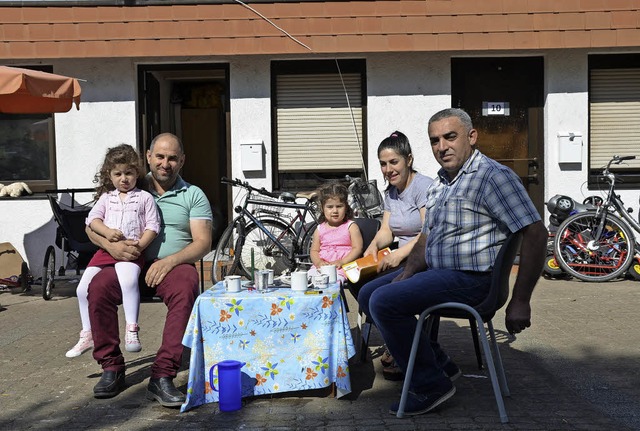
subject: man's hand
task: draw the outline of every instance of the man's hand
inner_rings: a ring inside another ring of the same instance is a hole
[[[125,240],[111,243],[110,242],[108,248],[105,249],[115,260],[120,261],[133,261],[139,258],[141,254],[140,250],[138,248],[138,240]]]
[[[149,287],[154,288],[160,284],[168,273],[177,265],[173,263],[170,255],[168,257],[155,261],[149,268],[146,273],[145,278],[145,282]]]
[[[505,325],[509,333],[513,335],[519,333],[527,328],[531,326],[531,308],[529,302],[512,299],[509,303],[506,309]]]

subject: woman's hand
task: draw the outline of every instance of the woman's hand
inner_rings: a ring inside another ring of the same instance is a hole
[[[395,268],[399,266],[403,261],[403,257],[397,253],[393,252],[385,256],[378,264],[378,272],[384,271],[390,268]]]
[[[378,262],[377,261],[378,248],[374,241],[372,241],[368,248],[364,251],[363,256],[373,255],[374,257],[374,261]]]

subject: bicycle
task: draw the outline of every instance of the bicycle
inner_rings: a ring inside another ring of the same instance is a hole
[[[354,212],[354,217],[369,218],[373,218],[380,219],[384,212],[384,201],[382,195],[378,189],[376,179],[367,181],[359,177],[351,177],[347,174],[345,178],[349,183],[348,187],[349,199],[349,204]]]
[[[628,160],[635,159],[635,156],[613,156],[604,169],[602,175],[609,184],[607,195],[601,205],[596,205],[595,209],[577,213],[566,219],[558,228],[554,242],[554,253],[557,262],[566,273],[580,280],[599,282],[608,281],[624,275],[631,266],[636,254],[635,232],[640,233],[640,224],[633,219],[620,197],[615,192],[616,175],[610,171],[610,166]],[[640,265],[634,265],[630,272],[635,276],[632,271],[640,269]]]
[[[252,279],[252,270],[273,269],[276,276],[293,271],[300,265],[305,263],[310,265],[310,250],[313,233],[318,223],[317,216],[317,205],[313,195],[299,194],[295,195],[289,192],[275,193],[262,188],[258,189],[238,179],[230,180],[223,177],[220,182],[231,186],[243,188],[247,191],[242,205],[237,206],[233,209],[238,214],[223,232],[214,253],[211,278],[215,282],[221,281],[225,275],[237,274]],[[297,198],[305,199],[304,203],[296,203]],[[285,210],[291,210],[289,215],[282,212]]]

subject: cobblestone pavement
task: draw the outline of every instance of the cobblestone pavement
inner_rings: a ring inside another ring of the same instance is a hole
[[[640,295],[640,282],[628,280],[600,284],[561,280],[540,280],[533,299],[533,326],[513,340],[505,333],[502,312],[494,320],[512,395],[504,400],[510,420],[508,424],[500,424],[490,383],[484,370],[477,370],[467,321],[445,320],[441,325],[441,343],[463,370],[464,376],[456,381],[457,394],[432,413],[408,419],[398,419],[388,413],[388,406],[399,398],[402,383],[385,381],[377,357],[381,352],[379,335],[374,334],[370,349],[375,360],[359,364],[355,357],[351,364],[353,393],[341,399],[332,398],[327,390],[249,399],[238,412],[220,413],[217,404],[208,404],[182,414],[144,399],[153,355],[158,344],[166,307],[160,302],[144,302],[141,306],[141,338],[144,349],[138,353],[125,353],[127,364],[127,390],[111,400],[94,400],[92,390],[102,372],[89,353],[71,360],[64,356],[65,351],[76,342],[80,326],[74,289],[77,278],[57,283],[52,301],[43,301],[39,285],[34,285],[30,293],[0,292],[0,429],[121,430],[173,429],[258,430],[611,430],[640,429],[640,318],[637,312]],[[188,370],[186,360],[176,380],[176,385],[185,390]],[[350,298],[352,325],[355,329],[355,302]]]

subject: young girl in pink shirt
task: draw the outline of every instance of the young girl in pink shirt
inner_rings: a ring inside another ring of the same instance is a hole
[[[340,283],[346,282],[346,274],[342,268],[343,264],[350,262],[361,256],[363,245],[363,239],[358,227],[351,219],[353,211],[348,204],[348,190],[343,184],[333,182],[323,186],[319,190],[319,196],[322,212],[319,217],[319,224],[313,235],[311,251],[311,258],[313,266],[309,273],[312,275],[318,272],[320,267],[324,265],[335,265],[337,269],[337,278]]]
[[[100,171],[96,174],[94,182],[98,184],[96,195],[98,199],[88,216],[86,223],[92,230],[112,242],[128,240],[137,241],[137,246],[140,251],[144,250],[156,236],[160,228],[160,218],[154,199],[151,194],[139,188],[144,182],[144,169],[141,159],[133,147],[125,143],[108,150]],[[135,261],[117,261],[103,250],[98,250],[92,258],[83,274],[76,290],[78,299],[82,326],[78,343],[66,353],[66,357],[76,357],[93,348],[93,341],[89,317],[87,296],[89,285],[94,276],[106,266],[114,266],[123,295],[122,301],[126,322],[125,351],[136,352],[142,350],[138,335],[139,328],[138,323],[139,301],[138,279],[143,263],[142,255]]]

